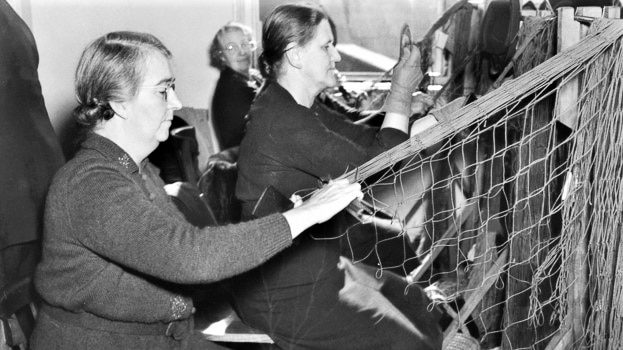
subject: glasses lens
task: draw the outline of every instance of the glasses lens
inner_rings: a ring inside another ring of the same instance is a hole
[[[228,43],[224,48],[226,51],[230,52],[234,52],[235,49],[239,52],[244,51],[254,51],[257,47],[255,42],[254,41],[250,41],[250,42],[239,44],[232,43]]]
[[[250,48],[252,52],[253,51],[257,49],[257,45],[255,41],[252,41],[248,44],[250,44]]]

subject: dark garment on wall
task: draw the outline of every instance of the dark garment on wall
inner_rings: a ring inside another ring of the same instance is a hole
[[[441,334],[436,322],[438,315],[427,311],[428,300],[420,288],[413,285],[405,296],[406,282],[395,274],[384,272],[381,280],[374,277],[375,269],[359,264],[355,265],[340,256],[340,237],[345,231],[342,215],[338,214],[335,218],[324,224],[314,226],[302,234],[289,249],[280,253],[263,265],[236,278],[232,282],[236,310],[245,322],[268,333],[281,348],[288,349],[433,349],[441,346]],[[243,216],[249,217],[256,202],[265,188],[270,185],[287,197],[294,193],[304,194],[320,186],[322,180],[336,178],[341,174],[405,140],[408,135],[398,130],[389,128],[381,129],[354,124],[345,118],[337,116],[329,109],[315,105],[310,109],[297,104],[293,97],[277,83],[270,83],[259,95],[251,108],[247,132],[240,147],[238,180],[236,194],[243,203]]]
[[[244,136],[245,124],[245,118],[249,110],[259,84],[256,80],[251,80],[243,75],[229,68],[225,68],[221,73],[215,89],[212,104],[213,123],[215,130],[221,149],[225,149],[238,146]]]
[[[34,38],[28,27],[5,0],[0,0],[0,194],[0,254],[5,254],[4,249],[14,249],[11,253],[13,266],[32,260],[33,253],[37,257],[39,252],[24,252],[24,250],[38,250],[37,245],[32,243],[41,238],[44,202],[46,193],[53,174],[64,162],[62,151],[51,124],[45,107],[37,72],[39,57]],[[0,287],[22,276],[12,276],[17,271],[12,268],[1,273]],[[32,273],[32,264],[28,262],[29,267],[22,267],[24,275]],[[23,247],[14,247],[20,244],[27,244]],[[4,263],[0,269],[7,269]],[[19,251],[27,255],[23,257]]]

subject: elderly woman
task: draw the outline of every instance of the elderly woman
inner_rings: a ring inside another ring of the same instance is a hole
[[[218,30],[211,44],[208,52],[211,65],[220,70],[220,76],[216,86],[212,102],[213,123],[221,148],[225,149],[238,146],[244,134],[245,126],[245,117],[254,98],[256,91],[261,84],[261,78],[256,70],[252,68],[253,51],[257,48],[250,28],[242,24],[234,22],[229,22]]]
[[[46,206],[43,251],[43,258],[36,272],[35,284],[44,301],[32,338],[32,349],[206,349],[219,347],[203,340],[192,332],[193,304],[181,285],[213,282],[245,271],[262,263],[291,244],[293,238],[312,225],[327,220],[361,193],[357,184],[336,181],[296,208],[243,224],[199,229],[187,223],[163,190],[163,183],[146,157],[167,137],[173,111],[182,107],[176,93],[170,51],[156,38],[148,34],[129,32],[115,32],[104,35],[87,46],[80,59],[76,73],[75,86],[79,104],[74,113],[79,124],[87,129],[87,136],[76,156],[57,173],[50,188]]]
[[[333,35],[325,13],[312,5],[288,5],[278,6],[265,20],[262,35],[264,50],[260,57],[260,68],[267,81],[250,109],[247,132],[240,146],[239,173],[236,194],[242,202],[244,218],[256,217],[263,201],[258,201],[267,188],[273,188],[283,196],[306,193],[329,179],[337,177],[374,156],[406,140],[412,93],[423,76],[419,67],[419,52],[408,47],[402,48],[401,60],[394,72],[391,90],[384,107],[386,115],[380,128],[354,124],[346,119],[337,117],[328,109],[319,107],[315,100],[320,91],[336,84],[335,63],[341,59],[333,44]],[[431,349],[442,347],[437,309],[428,308],[430,301],[418,286],[408,286],[403,278],[385,271],[381,278],[376,278],[374,269],[340,258],[340,237],[344,231],[337,219],[309,230],[309,234],[296,240],[293,248],[279,254],[261,266],[235,278],[232,283],[236,309],[245,322],[268,333],[280,347],[290,349]],[[271,212],[270,208],[263,208],[261,212]]]

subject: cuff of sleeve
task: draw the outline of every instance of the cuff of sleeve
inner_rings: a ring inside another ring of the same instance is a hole
[[[267,258],[271,257],[292,244],[292,237],[289,225],[283,215],[279,214],[273,214],[257,220],[262,242],[262,246]]]

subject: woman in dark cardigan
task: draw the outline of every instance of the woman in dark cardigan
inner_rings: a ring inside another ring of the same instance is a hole
[[[326,14],[312,5],[281,5],[265,19],[262,40],[265,49],[260,57],[262,73],[267,80],[251,108],[246,134],[240,147],[239,172],[236,194],[242,202],[244,218],[253,218],[258,201],[265,188],[271,186],[286,197],[296,194],[303,195],[328,179],[335,178],[380,153],[406,140],[412,93],[422,78],[419,52],[406,47],[394,74],[391,91],[384,108],[386,114],[381,128],[353,124],[314,102],[320,91],[336,84],[335,63],[341,59],[333,44],[333,37]],[[309,230],[309,234],[295,241],[293,248],[279,254],[263,265],[233,279],[236,310],[245,322],[268,333],[281,348],[292,349],[435,349],[441,347],[441,332],[437,322],[439,315],[421,288],[408,285],[404,279],[385,270],[381,278],[375,278],[375,269],[341,258],[339,238],[345,231],[338,218]]]
[[[76,72],[76,93],[79,104],[75,111],[76,120],[87,130],[87,136],[76,156],[56,174],[48,195],[45,214],[43,256],[36,273],[35,284],[44,301],[32,338],[32,349],[198,349],[221,348],[193,333],[193,304],[181,285],[214,282],[245,271],[264,262],[291,244],[292,239],[308,227],[328,219],[361,193],[358,185],[335,181],[294,209],[243,224],[200,229],[188,224],[165,193],[155,168],[148,162],[147,157],[159,143],[167,139],[174,110],[182,107],[176,94],[169,50],[156,38],[148,34],[129,32],[116,32],[104,35],[90,44],[83,53]]]
[[[212,104],[213,125],[221,148],[226,149],[239,146],[245,131],[245,119],[256,92],[261,84],[261,78],[256,70],[252,68],[253,51],[257,48],[250,28],[242,24],[234,22],[229,22],[218,30],[212,42],[208,51],[211,65],[221,71],[214,93]]]

